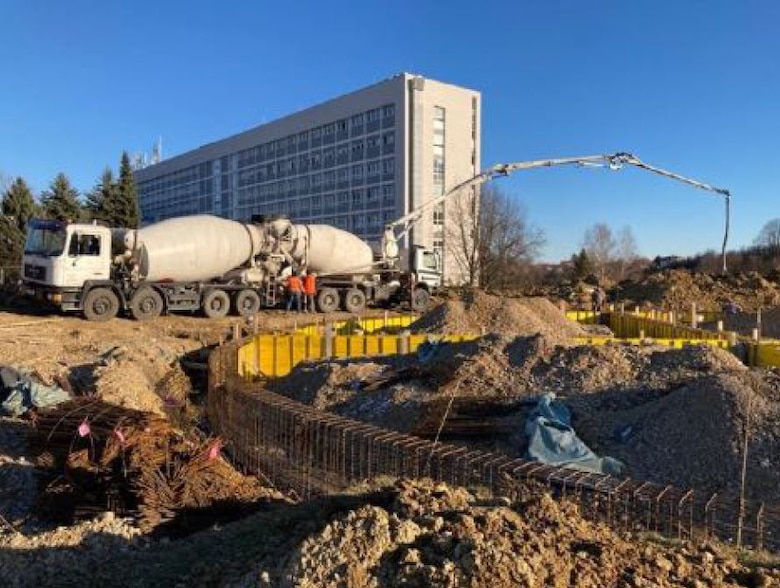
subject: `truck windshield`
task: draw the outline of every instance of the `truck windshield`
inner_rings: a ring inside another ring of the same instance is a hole
[[[49,227],[37,227],[33,225],[29,227],[27,239],[25,244],[24,253],[28,254],[48,256],[58,256],[62,254],[64,250],[67,238],[67,234],[65,230],[61,228]]]

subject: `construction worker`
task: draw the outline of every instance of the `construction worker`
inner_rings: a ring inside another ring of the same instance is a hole
[[[301,313],[301,297],[303,284],[300,276],[293,273],[286,280],[285,285],[287,292],[286,310],[291,311],[294,303],[297,312]]]
[[[306,274],[303,280],[304,306],[304,312],[315,312],[316,281],[316,274],[310,271],[306,273]]]
[[[598,286],[592,291],[592,303],[594,312],[601,312],[606,298],[606,293]]]

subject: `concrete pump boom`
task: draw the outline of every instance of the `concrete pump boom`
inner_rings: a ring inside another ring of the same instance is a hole
[[[609,155],[595,155],[519,162],[496,165],[458,184],[440,196],[427,202],[410,213],[386,225],[383,237],[382,248],[387,258],[397,256],[398,242],[405,236],[426,211],[445,201],[449,197],[463,189],[483,184],[495,178],[506,176],[516,171],[565,165],[592,166],[608,165],[611,170],[619,170],[625,165],[631,165],[687,184],[697,188],[723,195],[725,202],[725,229],[722,247],[723,271],[726,272],[726,248],[728,239],[730,218],[730,191],[647,164],[632,154],[621,152]]]

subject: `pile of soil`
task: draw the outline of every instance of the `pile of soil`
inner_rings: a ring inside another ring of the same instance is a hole
[[[162,545],[152,544],[112,516],[68,529],[68,534],[4,537],[15,548],[0,550],[0,560],[7,586],[68,586],[86,582],[91,586],[248,586],[313,587],[490,586],[498,588],[521,586],[657,586],[661,587],[770,586],[780,581],[780,571],[756,564],[747,567],[721,546],[683,542],[673,547],[639,537],[616,533],[603,525],[583,520],[574,504],[557,502],[537,488],[516,487],[507,498],[491,499],[465,489],[431,482],[401,480],[384,487],[355,490],[352,494],[320,498],[302,505],[280,504],[213,532],[194,535]]]
[[[720,310],[727,301],[734,301],[747,311],[755,311],[758,307],[775,306],[780,304],[780,286],[777,282],[768,280],[757,273],[720,275],[715,275],[684,270],[667,270],[662,272],[652,274],[637,282],[622,283],[617,287],[610,290],[610,299],[640,305],[648,304],[666,309],[682,312],[689,311],[693,302],[701,310]]]
[[[397,483],[395,500],[388,506],[367,505],[353,511],[305,539],[291,555],[281,576],[295,586],[357,586],[376,587],[427,586],[547,586],[570,585],[574,578],[577,586],[643,586],[737,585],[744,579],[768,581],[780,576],[778,572],[750,571],[728,557],[689,545],[675,550],[656,545],[632,543],[605,527],[582,520],[574,506],[557,502],[545,494],[529,495],[502,505],[481,501],[464,489],[423,481]],[[274,570],[262,570],[258,576],[266,575],[273,586]]]
[[[510,297],[488,294],[477,289],[458,295],[452,294],[448,299],[424,315],[410,326],[410,331],[418,333],[454,334],[476,334],[495,333],[508,336],[531,335],[539,333],[560,340],[584,335],[585,331],[577,324],[567,319],[561,310],[557,308],[545,298],[533,297]]]
[[[617,458],[626,463],[630,477],[711,492],[732,492],[738,488],[748,401],[751,415],[751,438],[748,465],[748,497],[769,501],[780,501],[780,467],[773,453],[780,444],[780,377],[764,370],[749,370],[732,353],[705,345],[674,349],[652,346],[611,345],[601,346],[560,346],[541,335],[513,339],[492,334],[471,342],[441,345],[431,359],[422,364],[416,356],[388,360],[342,361],[298,366],[289,376],[268,382],[269,389],[338,414],[402,432],[434,437],[445,414],[449,414],[442,433],[447,440],[522,457],[527,448],[523,432],[524,422],[539,394],[552,391],[570,406],[577,435],[598,454]]]

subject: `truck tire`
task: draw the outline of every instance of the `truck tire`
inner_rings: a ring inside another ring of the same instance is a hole
[[[156,290],[151,287],[142,287],[134,293],[130,301],[130,313],[133,318],[139,321],[146,321],[160,316],[164,308],[162,296]]]
[[[244,317],[253,316],[260,310],[261,305],[261,301],[260,297],[256,291],[249,289],[245,289],[240,291],[239,291],[235,298],[235,309],[237,314]]]
[[[329,313],[338,310],[339,304],[339,298],[338,291],[333,288],[322,288],[317,295],[317,307],[320,312]]]
[[[358,289],[354,288],[347,291],[344,295],[343,305],[345,311],[352,313],[359,313],[366,309],[366,297],[364,292]]]
[[[422,288],[416,288],[413,293],[411,299],[411,307],[414,312],[424,312],[428,310],[431,302],[431,296],[429,292]]]
[[[225,291],[218,289],[211,289],[204,296],[202,304],[203,311],[206,317],[211,318],[222,318],[226,316],[230,308],[230,299],[228,295]]]
[[[119,301],[117,296],[110,288],[94,288],[88,292],[83,302],[83,314],[88,321],[97,322],[102,322],[107,321],[115,317],[119,310]]]

